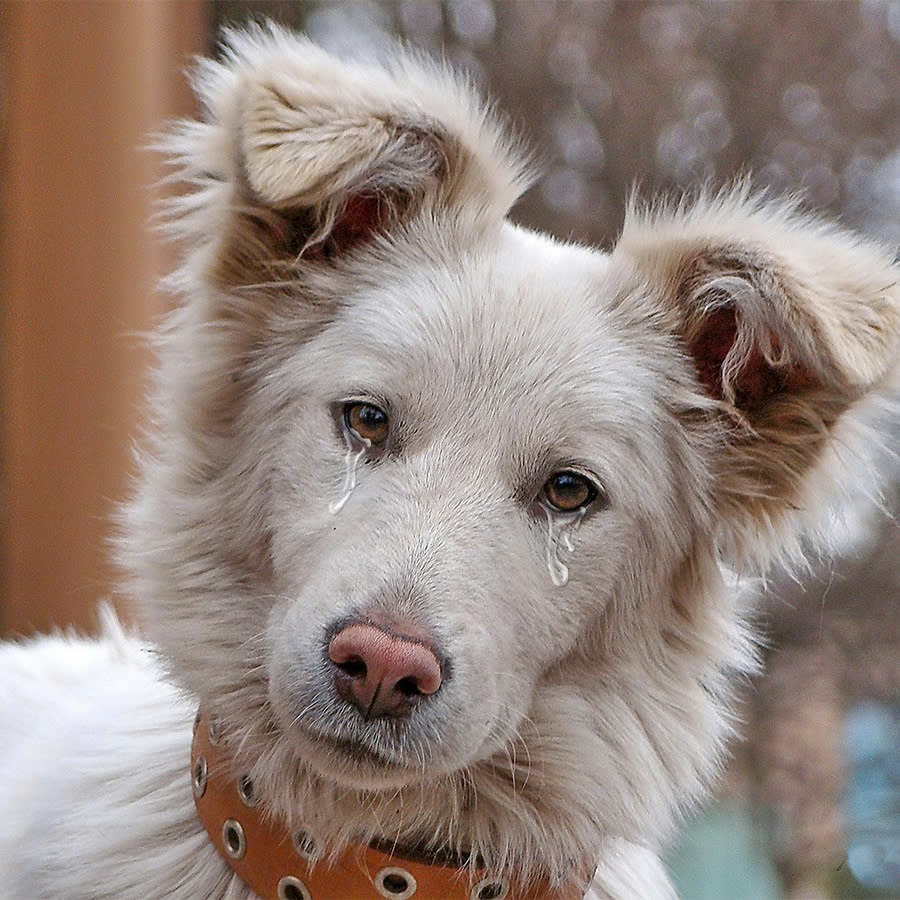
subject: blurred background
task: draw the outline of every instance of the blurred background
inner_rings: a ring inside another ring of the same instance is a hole
[[[545,174],[514,211],[515,220],[566,237],[607,246],[616,238],[628,192],[636,182],[645,194],[723,181],[749,170],[758,185],[804,195],[805,202],[896,248],[900,240],[900,1],[774,2],[763,0],[680,2],[517,0],[383,0],[268,2],[5,0],[0,5],[0,420],[0,546],[0,628],[7,637],[69,624],[90,630],[98,598],[114,598],[127,616],[127,598],[117,598],[105,544],[115,503],[124,496],[150,356],[142,337],[166,309],[153,284],[174,258],[147,226],[163,169],[145,146],[167,119],[194,112],[182,73],[196,53],[214,52],[220,27],[267,17],[305,29],[322,44],[349,57],[376,52],[398,36],[464,68],[509,114],[536,151]],[[768,636],[767,675],[744,691],[743,734],[718,797],[685,828],[669,862],[684,900],[900,897],[900,638],[896,464],[887,461],[883,475],[886,511],[859,504],[836,561],[814,565],[803,581],[776,578],[761,614]]]

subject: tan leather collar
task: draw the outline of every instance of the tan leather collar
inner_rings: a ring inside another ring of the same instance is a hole
[[[201,713],[195,725],[191,762],[192,782],[197,812],[214,845],[241,880],[263,900],[408,900],[582,900],[586,886],[571,884],[556,889],[545,882],[523,886],[489,877],[486,873],[400,857],[373,846],[349,847],[333,865],[323,862],[313,867],[314,844],[301,832],[292,835],[264,820],[256,804],[251,779],[232,771],[232,761],[209,719]]]

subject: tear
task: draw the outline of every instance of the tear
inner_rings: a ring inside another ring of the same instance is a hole
[[[560,548],[568,552],[573,552],[575,548],[573,537],[574,533],[579,527],[585,515],[584,509],[562,520],[546,507],[542,506],[548,521],[548,535],[546,551],[546,560],[549,573],[553,584],[558,587],[566,586],[569,578],[569,568],[560,558]]]
[[[363,456],[371,446],[371,441],[366,439],[359,439],[355,442],[347,435],[348,450],[345,460],[345,474],[341,497],[329,504],[329,511],[334,515],[338,514],[347,502],[356,486],[358,465]],[[357,448],[357,441],[362,440],[362,446]]]

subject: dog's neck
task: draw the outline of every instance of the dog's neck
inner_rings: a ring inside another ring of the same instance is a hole
[[[586,871],[577,879],[558,886],[546,880],[518,884],[508,878],[494,877],[479,866],[479,861],[381,842],[347,847],[338,854],[319,854],[314,842],[303,830],[293,832],[270,821],[263,812],[251,778],[234,770],[234,762],[214,722],[199,712],[195,725],[191,759],[191,780],[198,814],[218,852],[247,886],[265,900],[309,900],[316,897],[354,896],[403,900],[408,897],[440,900],[575,900],[584,896],[591,873]]]

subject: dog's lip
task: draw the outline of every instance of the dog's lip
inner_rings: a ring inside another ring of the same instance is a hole
[[[405,768],[403,763],[372,748],[362,741],[315,732],[306,731],[307,739],[345,757],[351,758],[354,762],[363,763],[382,769],[388,768],[393,769]]]

